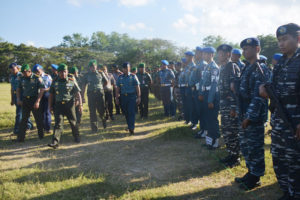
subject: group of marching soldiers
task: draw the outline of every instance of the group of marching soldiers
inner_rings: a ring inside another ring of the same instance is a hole
[[[212,47],[196,47],[195,51],[187,51],[180,62],[169,62],[162,59],[160,67],[154,67],[151,75],[146,71],[144,63],[139,64],[138,69],[131,69],[130,63],[124,62],[121,72],[115,64],[113,68],[113,73],[109,73],[104,65],[99,71],[96,60],[91,60],[89,64],[89,70],[79,78],[77,68],[68,69],[65,64],[53,65],[53,71],[52,78],[43,72],[43,66],[35,65],[32,70],[28,65],[23,65],[19,74],[16,63],[11,63],[12,103],[17,105],[16,125],[14,131],[17,135],[17,141],[24,142],[26,130],[33,127],[30,121],[30,112],[32,111],[37,124],[39,137],[43,139],[44,131],[50,131],[49,118],[50,112],[54,112],[55,120],[52,142],[48,145],[53,148],[58,148],[63,126],[63,117],[66,116],[71,126],[75,142],[80,142],[79,133],[79,127],[86,85],[91,126],[92,132],[97,132],[98,128],[97,111],[104,129],[108,118],[114,120],[112,112],[113,99],[118,113],[122,112],[125,116],[130,135],[134,135],[135,121],[135,115],[138,104],[141,118],[148,118],[148,100],[150,88],[157,99],[162,100],[165,116],[175,118],[177,108],[179,112],[178,120],[184,120],[186,124],[196,131],[195,138],[204,138],[206,146],[210,151],[219,147],[219,137],[223,138],[229,155],[220,161],[230,168],[240,164],[240,155],[244,157],[248,171],[244,176],[235,179],[242,189],[249,190],[261,185],[260,178],[265,174],[264,140],[265,124],[268,120],[268,107],[271,112],[270,124],[272,128],[271,133],[272,142],[271,147],[274,169],[280,187],[284,194],[280,199],[300,199],[300,51],[299,46],[300,40],[299,25],[291,23],[279,27],[276,32],[279,47],[282,54],[277,53],[273,56],[272,67],[267,66],[266,58],[260,54],[261,48],[259,38],[247,38],[240,42],[241,49],[233,49],[229,44],[222,44],[216,49]],[[221,122],[219,127],[219,113]],[[240,61],[243,54],[244,60]]]
[[[276,32],[279,47],[282,53],[274,54],[271,65],[267,66],[267,58],[260,54],[261,48],[259,38],[246,38],[240,44],[241,49],[233,49],[229,44],[222,44],[216,50],[212,47],[196,47],[195,51],[187,51],[180,62],[169,62],[162,59],[160,68],[155,68],[152,75],[153,81],[152,90],[155,96],[163,102],[165,116],[175,117],[177,106],[179,113],[178,120],[184,120],[193,130],[197,130],[199,122],[199,131],[195,134],[195,138],[205,138],[206,147],[211,150],[218,148],[220,135],[222,135],[229,155],[220,161],[228,167],[233,167],[240,164],[240,155],[244,157],[248,171],[244,176],[235,179],[242,189],[249,190],[261,185],[260,178],[265,174],[264,140],[265,127],[268,120],[268,108],[271,112],[270,124],[272,128],[271,133],[272,142],[271,148],[274,170],[280,187],[284,193],[280,199],[300,199],[300,51],[299,47],[300,39],[299,25],[291,23],[279,27]],[[221,126],[220,128],[218,117],[220,112]],[[213,61],[216,53],[217,62]],[[243,54],[244,60],[240,61]]]

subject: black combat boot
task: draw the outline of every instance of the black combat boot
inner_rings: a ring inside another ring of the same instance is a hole
[[[236,177],[235,180],[236,183],[242,183],[247,179],[250,174],[250,172],[248,172],[242,177]]]
[[[248,177],[245,181],[240,184],[240,188],[246,190],[251,190],[261,185],[260,179],[261,178],[250,173]]]

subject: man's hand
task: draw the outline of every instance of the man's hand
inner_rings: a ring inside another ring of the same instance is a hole
[[[12,102],[11,100],[10,105],[13,106],[14,104],[13,100]]]
[[[266,91],[265,84],[263,84],[259,86],[259,95],[262,97],[267,99],[268,97],[268,95]]]
[[[297,125],[296,133],[296,137],[299,141],[300,139],[300,124]]]
[[[138,104],[136,105],[139,105],[141,101],[141,97],[137,97],[136,103]]]
[[[79,113],[82,114],[83,109],[83,105],[79,105]]]
[[[204,97],[201,95],[199,95],[198,98],[201,102],[202,101],[204,100]]]
[[[237,114],[235,110],[231,110],[230,113],[230,117],[234,118],[235,116],[236,118]]]
[[[213,109],[214,108],[214,104],[212,103],[208,103],[208,107],[209,109]]]
[[[34,105],[34,109],[37,110],[39,107],[40,106],[40,102],[38,101],[36,101]]]
[[[17,100],[17,105],[22,106],[22,101],[21,100]]]
[[[118,106],[119,104],[119,98],[117,97],[115,97],[115,102]]]
[[[249,119],[245,119],[242,123],[242,128],[245,129],[249,126],[251,121]]]
[[[82,103],[86,103],[86,102],[85,98],[82,98]]]

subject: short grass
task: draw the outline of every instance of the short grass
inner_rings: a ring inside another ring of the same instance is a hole
[[[12,126],[14,121],[14,108],[9,105],[9,84],[0,84],[0,134],[0,199],[6,200],[33,199],[47,199],[51,200],[62,199],[156,199],[162,200],[169,199],[226,199],[239,200],[244,199],[265,200],[276,199],[281,195],[273,170],[270,149],[270,137],[266,136],[265,154],[266,158],[266,174],[262,179],[262,186],[252,191],[246,192],[240,190],[234,182],[234,177],[243,175],[246,171],[244,162],[239,166],[229,170],[219,163],[218,159],[226,155],[224,148],[211,152],[202,147],[203,141],[194,139],[192,131],[181,122],[163,117],[161,104],[151,96],[150,105],[150,118],[142,122],[137,115],[136,135],[131,137],[127,135],[125,122],[123,116],[117,116],[115,122],[109,122],[107,130],[101,130],[97,133],[90,133],[87,108],[85,104],[81,131],[82,141],[79,145],[74,143],[68,124],[65,124],[65,130],[60,148],[56,150],[51,150],[47,146],[51,139],[51,133],[42,140],[37,139],[36,131],[27,133],[26,142],[21,144],[13,143],[11,139]]]

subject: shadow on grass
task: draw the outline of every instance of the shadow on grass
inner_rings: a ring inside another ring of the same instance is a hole
[[[210,188],[199,191],[198,192],[181,195],[175,196],[170,196],[155,198],[150,198],[153,200],[184,200],[193,199],[214,200],[230,200],[235,199],[235,200],[239,199],[246,200],[264,200],[277,199],[281,196],[280,192],[276,193],[272,193],[272,191],[280,190],[277,184],[278,183],[276,183],[269,185],[260,187],[252,191],[250,191],[246,192],[240,189],[239,188],[237,184],[234,184],[229,186],[225,186],[217,188]]]

